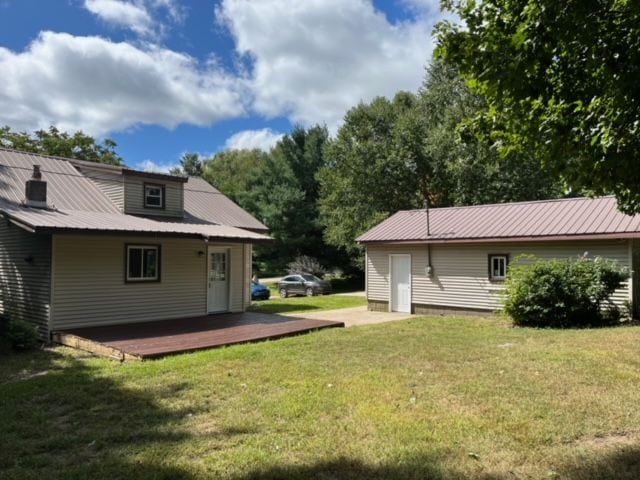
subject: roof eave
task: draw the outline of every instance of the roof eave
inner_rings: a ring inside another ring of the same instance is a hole
[[[51,227],[35,227],[33,233],[40,234],[57,234],[80,235],[89,235],[112,236],[116,237],[127,236],[174,238],[195,239],[212,242],[240,243],[263,244],[269,244],[274,241],[271,237],[265,238],[236,237],[218,236],[210,236],[197,233],[169,232],[139,231],[132,230],[92,229],[73,228]]]

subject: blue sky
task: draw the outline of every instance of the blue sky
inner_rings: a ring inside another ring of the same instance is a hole
[[[355,104],[404,89],[417,90],[433,48],[432,27],[441,17],[436,0],[190,0],[0,0],[0,125],[30,131],[53,124],[66,131],[82,130],[99,138],[111,137],[118,142],[118,150],[129,166],[163,171],[177,163],[182,152],[193,151],[208,155],[225,148],[268,148],[294,125],[326,124],[332,133],[337,130],[346,111]]]

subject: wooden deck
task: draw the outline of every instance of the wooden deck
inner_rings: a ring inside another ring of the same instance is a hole
[[[156,358],[168,355],[186,352],[295,335],[326,328],[344,327],[344,323],[340,322],[246,312],[244,313],[212,315],[200,317],[110,326],[79,328],[53,332],[52,338],[54,342],[88,351],[103,356],[124,360]]]

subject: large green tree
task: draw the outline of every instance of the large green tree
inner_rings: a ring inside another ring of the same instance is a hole
[[[424,84],[418,95],[401,91],[393,100],[379,98],[368,104],[361,104],[348,112],[336,138],[327,149],[327,162],[320,174],[322,189],[320,207],[327,242],[348,250],[361,267],[362,251],[354,242],[355,237],[399,209],[421,208],[427,202],[433,207],[546,198],[560,194],[559,185],[531,155],[515,154],[501,158],[489,144],[458,130],[458,125],[466,119],[475,116],[486,107],[483,98],[471,92],[461,79],[455,68],[437,62],[430,65]]]
[[[346,115],[344,123],[327,149],[325,166],[319,174],[321,185],[320,211],[325,228],[325,237],[328,243],[343,248],[355,259],[362,253],[353,241],[357,235],[386,217],[394,211],[419,204],[417,180],[407,163],[415,163],[415,158],[406,160],[404,156],[397,154],[396,143],[398,136],[396,127],[403,115],[412,113],[418,100],[414,94],[402,92],[392,100],[380,97],[368,104],[362,103],[350,110]],[[406,140],[401,142],[406,154],[421,155],[415,141],[416,137],[420,136],[419,128],[413,129],[414,124],[406,122],[408,132],[402,134],[415,142],[408,146]]]
[[[297,256],[304,255],[319,259],[323,265],[332,266],[344,262],[344,256],[334,248],[325,244],[323,237],[323,227],[319,219],[318,205],[319,189],[317,173],[324,163],[324,150],[329,138],[326,127],[318,126],[307,128],[298,126],[280,140],[261,163],[260,168],[251,172],[244,186],[246,192],[238,196],[239,203],[267,224],[274,239],[274,244],[258,249],[258,258],[270,270],[281,270]]]
[[[320,126],[306,128],[298,126],[280,139],[270,152],[258,150],[227,150],[216,153],[213,157],[202,162],[202,177],[211,183],[269,227],[274,244],[256,248],[256,259],[261,268],[274,272],[283,271],[288,263],[300,255],[312,256],[326,266],[340,265],[346,262],[344,253],[325,243],[323,237],[323,227],[319,219],[318,205],[319,189],[317,173],[324,164],[324,151],[329,138],[327,128]]]
[[[257,149],[250,150],[246,149],[232,149],[222,151],[217,153],[210,158],[203,161],[202,168],[202,177],[215,186],[234,201],[244,206],[246,196],[249,188],[248,183],[253,177],[259,174],[269,154],[261,150]],[[253,211],[252,213],[256,214],[260,212]]]
[[[438,27],[439,46],[436,54],[458,67],[470,86],[486,98],[489,107],[474,123],[475,129],[490,138],[506,154],[513,152],[530,152],[560,175],[575,189],[587,189],[596,194],[615,193],[622,208],[628,212],[640,212],[640,81],[640,2],[627,0],[455,0],[445,0],[441,4],[461,17],[462,24],[443,22]]]
[[[38,130],[32,134],[13,131],[10,127],[6,126],[0,129],[0,145],[18,150],[49,155],[123,166],[123,160],[116,152],[117,143],[113,140],[108,138],[98,143],[94,138],[79,131],[72,134],[62,132],[53,126],[46,130]]]

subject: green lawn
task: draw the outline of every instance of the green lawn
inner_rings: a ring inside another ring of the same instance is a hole
[[[264,301],[256,301],[252,302],[251,311],[276,314],[297,313],[301,313],[307,311],[313,311],[330,310],[355,307],[367,305],[366,298],[362,296],[328,295],[309,297],[296,297],[280,298],[277,293],[272,292],[271,299]]]
[[[287,479],[571,479],[640,479],[640,327],[559,331],[510,328],[499,319],[439,318],[430,317],[372,326],[319,331],[309,335],[172,357],[157,361],[121,364],[62,349],[0,358],[0,477],[4,480],[19,478],[45,479],[223,479],[246,480]]]

